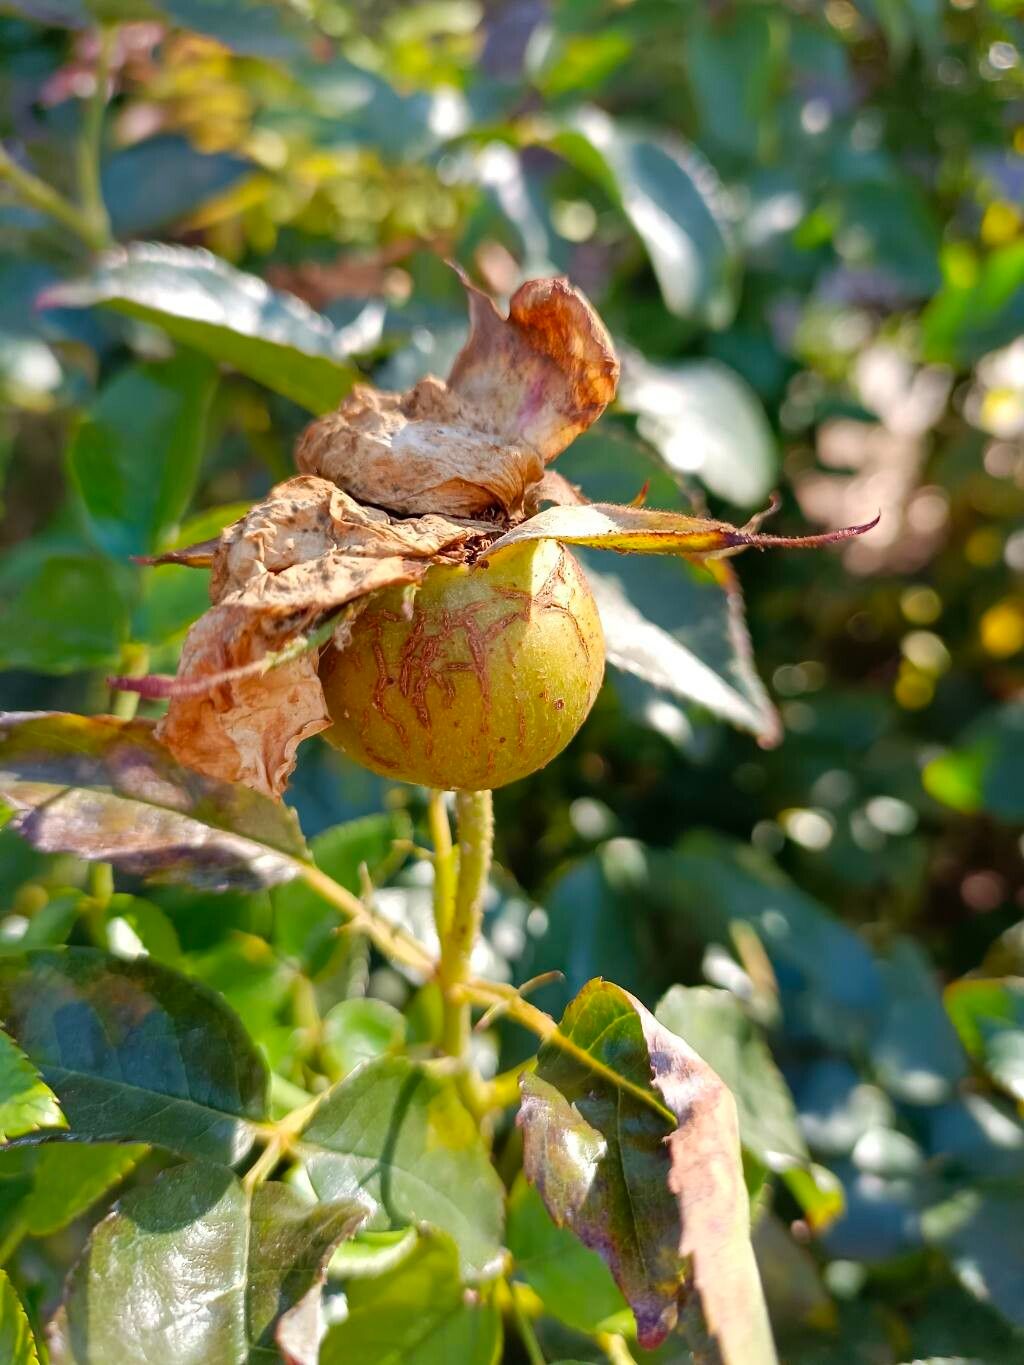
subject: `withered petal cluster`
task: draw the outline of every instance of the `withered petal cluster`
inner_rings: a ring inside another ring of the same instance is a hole
[[[784,538],[760,533],[761,514],[744,527],[679,513],[592,503],[547,465],[598,418],[615,395],[620,370],[611,339],[588,301],[562,277],[528,281],[512,296],[508,317],[462,275],[469,302],[471,330],[446,382],[429,375],[403,394],[357,385],[335,411],[311,423],[295,450],[300,474],[280,484],[216,541],[169,553],[157,561],[211,566],[211,607],[187,633],[176,678],[116,679],[115,684],[171,700],[157,733],[180,761],[210,775],[279,797],[288,782],[299,743],[331,725],[318,672],[320,648],[344,649],[355,617],[372,593],[401,584],[416,586],[436,564],[470,564],[509,545],[542,538],[634,553],[674,554],[701,561],[723,558],[747,547],[816,546],[861,533],[875,523],[815,536]]]

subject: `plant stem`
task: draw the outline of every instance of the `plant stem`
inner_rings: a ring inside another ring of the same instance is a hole
[[[24,203],[62,224],[93,250],[102,250],[108,243],[106,236],[98,236],[93,225],[79,208],[31,172],[25,169],[12,159],[6,150],[0,145],[0,180],[6,180],[14,189]]]
[[[76,149],[79,199],[81,211],[96,241],[103,245],[110,245],[112,241],[111,223],[102,195],[100,172],[102,154],[103,126],[108,94],[109,74],[117,30],[112,26],[101,26],[98,35],[98,49],[95,72],[95,87],[85,107],[82,130]]]
[[[129,642],[122,647],[120,670],[124,676],[139,677],[147,673],[151,654],[147,645]],[[111,698],[111,713],[119,719],[132,720],[137,712],[141,694],[127,691],[115,691]]]
[[[341,913],[355,929],[365,934],[383,954],[395,962],[413,969],[427,978],[435,976],[437,963],[427,949],[401,927],[393,924],[310,863],[296,863],[299,875],[307,885]]]
[[[630,1351],[624,1338],[620,1334],[606,1333],[599,1333],[595,1339],[611,1365],[636,1365],[635,1359]]]
[[[521,1341],[530,1365],[546,1365],[545,1358],[534,1330],[533,1324],[520,1299],[515,1282],[506,1281],[510,1308]]]
[[[491,792],[457,792],[456,801],[458,840],[458,877],[451,920],[441,942],[440,982],[444,999],[443,1048],[453,1057],[465,1061],[468,1057],[470,1037],[471,1002],[462,989],[469,978],[472,949],[480,929],[493,845],[493,809]]]
[[[456,891],[457,861],[451,837],[451,830],[443,791],[431,790],[428,803],[428,825],[433,851],[434,880],[433,895],[434,915],[439,943],[443,943],[448,934],[454,912]]]
[[[258,1158],[242,1178],[243,1189],[251,1195],[255,1188],[267,1180],[281,1160],[283,1153],[283,1143],[276,1137],[272,1137]]]

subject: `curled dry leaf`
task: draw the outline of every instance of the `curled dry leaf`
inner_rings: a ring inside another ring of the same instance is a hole
[[[508,317],[463,277],[469,300],[471,333],[446,382],[428,376],[403,395],[356,387],[335,412],[311,424],[295,452],[300,471],[213,542],[180,549],[156,561],[211,568],[211,610],[193,626],[184,645],[177,679],[116,679],[114,684],[171,700],[157,734],[180,761],[210,775],[280,796],[291,772],[300,742],[331,725],[321,683],[319,650],[341,652],[350,642],[353,622],[371,594],[403,584],[415,589],[433,565],[472,566],[524,542],[550,540],[622,551],[715,560],[748,547],[820,545],[861,533],[867,526],[797,540],[763,535],[757,518],[743,528],[679,513],[587,503],[581,492],[545,466],[600,415],[615,393],[619,366],[604,326],[584,297],[563,279],[531,280],[513,294]],[[400,684],[377,658],[380,691]],[[451,667],[481,669],[477,658]],[[764,739],[773,725],[753,723]],[[402,599],[402,613],[412,616],[410,599]]]

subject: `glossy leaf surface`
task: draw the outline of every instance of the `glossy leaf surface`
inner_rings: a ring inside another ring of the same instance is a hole
[[[164,880],[185,880],[197,886],[254,888],[285,880],[298,873],[294,860],[305,857],[305,847],[292,811],[243,787],[214,781],[178,764],[153,737],[151,722],[51,713],[18,713],[0,717],[0,797],[14,808],[13,828],[37,848],[46,852],[73,852],[84,858],[109,860],[138,875],[157,871]]]
[[[142,959],[124,963],[92,948],[36,950],[0,958],[0,1011],[10,1031],[56,1095],[67,1120],[67,1133],[50,1128],[45,1136],[65,1136],[73,1140],[147,1142],[190,1154],[234,1163],[252,1143],[251,1122],[265,1116],[266,1067],[236,1018],[213,994],[173,972]]]
[[[635,1312],[640,1345],[656,1347],[676,1324],[686,1292],[687,1264],[708,1331],[726,1365],[774,1365],[775,1353],[750,1241],[748,1202],[742,1174],[735,1104],[728,1090],[706,1064],[626,992],[604,981],[593,981],[579,993],[563,1017],[558,1032],[569,1044],[549,1040],[540,1050],[536,1072],[523,1076],[520,1121],[524,1143],[524,1169],[557,1224],[569,1226],[584,1243],[601,1253]]]

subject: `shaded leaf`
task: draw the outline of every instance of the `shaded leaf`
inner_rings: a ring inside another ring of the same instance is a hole
[[[46,1084],[30,1061],[5,1032],[0,1032],[0,1141],[5,1141],[45,1128],[65,1128],[67,1124],[56,1096]]]
[[[504,1189],[491,1163],[476,1123],[461,1102],[454,1079],[403,1058],[385,1057],[369,1062],[327,1093],[300,1138],[300,1147],[312,1184],[321,1199],[347,1199],[359,1194],[373,1201],[368,1229],[424,1224],[450,1235],[458,1246],[464,1276],[486,1279],[500,1267]]]
[[[255,276],[240,271],[202,249],[138,243],[109,253],[90,276],[48,289],[40,302],[46,307],[88,307],[100,304],[161,327],[174,339],[234,368],[315,413],[331,409],[349,391],[357,373],[346,357],[352,344],[365,348],[374,338],[370,327],[346,335],[294,296],[275,291]]]
[[[280,1322],[296,1315],[287,1327],[291,1365],[315,1365],[319,1291],[333,1247],[357,1228],[365,1212],[358,1201],[309,1205],[293,1190],[276,1182],[259,1186],[250,1197],[234,1174],[221,1167],[190,1163],[164,1173],[153,1186],[131,1191],[94,1231],[87,1250],[69,1278],[53,1356],[56,1365],[150,1365],[157,1359],[181,1365],[246,1365],[278,1359],[274,1338]],[[182,1312],[182,1305],[201,1306],[203,1311]]]
[[[590,1334],[600,1331],[622,1332],[633,1335],[632,1315],[606,1264],[596,1252],[583,1245],[569,1230],[558,1226],[552,1219],[538,1194],[520,1173],[512,1189],[508,1206],[508,1245],[514,1259],[516,1272],[540,1298],[547,1313],[577,1330]]]
[[[13,1147],[0,1152],[0,1180],[23,1182],[24,1188],[16,1204],[16,1217],[30,1237],[47,1237],[67,1226],[86,1211],[134,1168],[147,1151],[146,1146],[122,1144],[84,1144],[62,1141],[35,1147]]]
[[[86,858],[108,860],[136,874],[158,873],[165,880],[188,881],[192,886],[253,888],[283,881],[297,874],[296,860],[307,856],[294,814],[283,806],[247,789],[210,779],[179,765],[153,736],[151,723],[56,713],[16,713],[0,717],[0,796],[16,810],[11,827],[44,852],[72,852]]]
[[[0,566],[0,668],[59,674],[115,665],[127,633],[128,617],[115,567],[99,557],[50,548],[38,542],[18,547]]]
[[[10,1031],[56,1094],[67,1120],[67,1131],[51,1128],[38,1137],[65,1137],[70,1140],[148,1142],[192,1155],[234,1162],[246,1153],[253,1141],[252,1121],[265,1117],[267,1074],[262,1059],[237,1020],[212,992],[143,958],[124,963],[90,947],[32,951],[0,958],[0,1013]]]
[[[783,1169],[792,1162],[806,1160],[807,1154],[792,1098],[763,1038],[731,992],[707,987],[673,986],[654,1008],[657,1020],[696,1051],[731,1089],[736,1100],[742,1141],[761,1161],[773,1169]]]
[[[738,299],[739,257],[722,212],[722,188],[713,167],[694,149],[673,138],[652,136],[624,127],[596,108],[587,108],[551,139],[553,147],[585,173],[593,174],[621,206],[646,248],[666,306],[671,313],[714,328],[726,327],[733,316]]]
[[[1008,823],[1015,824],[1024,820],[1024,702],[1011,702],[984,714],[970,724],[948,752],[932,760],[923,771],[924,786],[931,796],[958,811],[969,814],[985,811]]]
[[[778,464],[774,438],[758,396],[736,372],[715,359],[688,360],[674,365],[658,365],[632,352],[625,357],[618,397],[621,408],[638,415],[637,432],[654,447],[673,474],[699,478],[712,493],[746,508],[766,501],[775,481]]]
[[[39,1356],[26,1312],[6,1273],[0,1269],[0,1357],[6,1365],[39,1365]]]
[[[185,138],[176,134],[159,134],[118,150],[106,157],[102,169],[103,197],[111,216],[114,233],[121,237],[136,237],[178,222],[208,199],[220,194],[255,169],[252,163],[234,154],[224,152],[208,155],[199,151]]]
[[[931,1105],[949,1100],[967,1073],[967,1059],[943,1005],[935,970],[921,949],[910,939],[900,939],[894,944],[887,959],[881,965],[884,998],[870,1046],[870,1055],[878,1081],[894,1096],[908,1104]]]
[[[944,998],[946,1008],[965,1048],[985,1069],[996,1083],[1018,1101],[1024,1101],[1024,979],[1016,978],[993,980],[968,978],[948,986]]]
[[[554,1218],[603,1256],[636,1315],[640,1345],[658,1345],[676,1324],[686,1290],[687,1264],[707,1328],[726,1365],[755,1365],[776,1360],[750,1240],[748,1203],[741,1165],[735,1104],[728,1090],[700,1058],[664,1028],[630,994],[604,981],[593,981],[574,999],[559,1025],[559,1037],[543,1044],[535,1073],[523,1076],[520,1120],[524,1144],[524,1170]]]
[[[320,1365],[399,1365],[496,1365],[502,1348],[501,1317],[494,1305],[466,1291],[459,1274],[459,1258],[450,1240],[435,1234],[422,1234],[414,1250],[386,1275],[351,1280],[346,1284],[347,1319],[329,1330],[321,1348]]]
[[[168,965],[175,965],[180,955],[180,946],[174,926],[161,908],[144,898],[123,894],[111,895],[105,909],[102,929],[108,951],[126,960],[141,956],[151,956],[155,961]]]
[[[994,1305],[1002,1314],[1019,1327],[1024,1327],[1024,1245],[1020,1233],[1024,1212],[1024,1196],[1019,1185],[992,1186],[961,1191],[950,1199],[927,1210],[922,1219],[926,1239],[944,1249],[964,1287],[977,1297]]]
[[[103,550],[118,560],[159,550],[187,509],[197,477],[207,414],[215,383],[215,368],[204,357],[185,352],[168,362],[137,365],[120,371],[104,389],[76,432],[68,452],[69,466],[83,503],[91,533]]]

